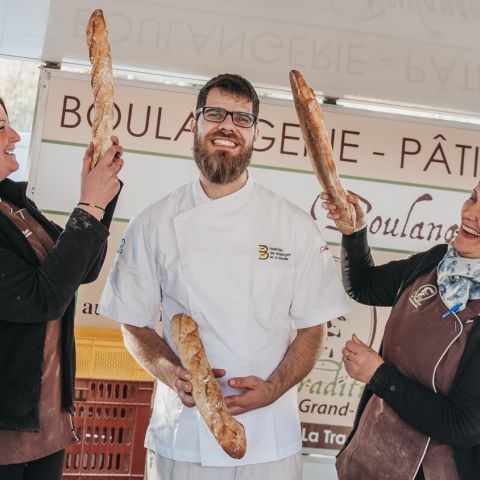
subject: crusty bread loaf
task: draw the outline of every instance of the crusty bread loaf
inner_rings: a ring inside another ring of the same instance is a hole
[[[98,9],[91,14],[88,24],[86,32],[90,60],[92,65],[91,78],[94,100],[95,115],[92,125],[92,137],[94,145],[94,150],[91,168],[93,168],[101,157],[112,144],[111,139],[113,128],[114,105],[112,64],[110,47],[107,30],[102,10]]]
[[[340,217],[336,223],[343,234],[352,234],[355,230],[355,211],[353,205],[347,201],[347,193],[342,184],[337,173],[331,145],[325,126],[321,109],[313,91],[307,84],[300,72],[293,69],[290,73],[290,82],[295,106],[303,137],[315,174],[325,191],[330,195]]]
[[[183,367],[191,373],[192,394],[201,415],[216,439],[226,453],[232,457],[238,459],[244,457],[246,450],[246,439],[243,425],[233,418],[226,407],[222,391],[211,369],[201,340],[196,322],[190,317],[184,314],[177,314],[172,318],[171,327],[172,337],[176,345]]]

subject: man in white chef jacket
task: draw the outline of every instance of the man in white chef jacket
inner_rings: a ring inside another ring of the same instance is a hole
[[[251,84],[238,75],[224,74],[211,79],[199,93],[192,129],[194,136],[194,157],[200,173],[198,180],[182,187],[142,211],[131,220],[102,297],[100,311],[103,315],[120,321],[127,348],[145,369],[158,379],[152,415],[145,442],[149,451],[148,478],[156,480],[300,480],[302,475],[301,436],[295,386],[313,367],[326,337],[326,322],[346,313],[347,301],[332,258],[318,229],[307,213],[256,183],[247,169],[258,133],[257,124],[259,100]],[[217,443],[199,413],[192,398],[188,372],[181,367],[170,333],[170,320],[176,313],[186,313],[197,321],[208,358],[217,375],[231,413],[245,426],[248,450],[241,460],[231,459]],[[159,336],[153,328],[161,316],[164,332]]]

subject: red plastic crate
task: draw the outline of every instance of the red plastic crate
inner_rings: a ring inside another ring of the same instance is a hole
[[[79,480],[87,478],[94,480],[108,479],[112,480],[143,479],[144,475],[146,450],[143,446],[145,434],[150,415],[150,406],[153,389],[153,382],[76,379],[74,425],[80,442],[69,446],[66,451],[63,479],[68,480]]]

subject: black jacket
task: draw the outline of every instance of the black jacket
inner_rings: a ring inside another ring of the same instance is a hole
[[[106,253],[108,230],[118,196],[108,206],[101,223],[82,209],[74,208],[64,230],[47,220],[26,196],[26,182],[0,181],[0,197],[25,209],[41,224],[56,243],[48,258],[41,264],[28,241],[8,217],[0,212],[0,368],[2,383],[0,390],[0,429],[35,431],[39,429],[38,413],[46,324],[49,320],[62,318],[61,336],[62,404],[67,411],[73,406],[73,393],[75,374],[75,353],[73,331],[75,293],[80,284],[92,281],[97,277]]]
[[[403,420],[416,429],[440,442],[451,445],[454,450],[456,464],[461,480],[478,480],[480,470],[480,316],[469,335],[465,351],[460,362],[453,386],[448,396],[441,395],[407,378],[392,365],[385,363],[375,373],[364,392],[360,401],[353,429],[345,445],[349,442],[357,427],[360,418],[371,395],[375,394],[385,400]],[[404,260],[395,261],[379,266],[375,266],[368,246],[366,229],[342,238],[342,275],[345,288],[348,294],[358,302],[369,305],[386,306],[393,306],[405,288],[421,275],[434,269],[446,253],[447,245],[440,245]]]

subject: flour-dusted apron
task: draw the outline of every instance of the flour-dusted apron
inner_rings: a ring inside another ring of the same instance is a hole
[[[385,329],[383,344],[383,358],[407,377],[441,394],[448,394],[451,387],[473,323],[469,320],[475,317],[480,304],[478,300],[469,302],[464,310],[458,313],[459,320],[452,314],[444,318],[441,317],[447,309],[438,292],[435,270],[419,278],[404,291],[391,313]],[[421,464],[427,480],[459,480],[451,447],[437,442],[410,426],[399,417],[382,398],[372,395],[361,418],[356,432],[349,444],[337,459],[338,480],[413,480]]]
[[[55,319],[48,322],[46,328],[42,373],[40,390],[39,413],[40,432],[31,432],[7,430],[0,430],[0,465],[11,464],[32,461],[54,453],[66,447],[72,440],[70,415],[61,409],[61,373],[60,369],[61,345],[61,319]],[[0,204],[0,210],[7,215],[27,239],[35,252],[40,262],[44,262],[54,245],[53,241],[40,224],[24,209],[19,210],[16,206],[3,200]]]

